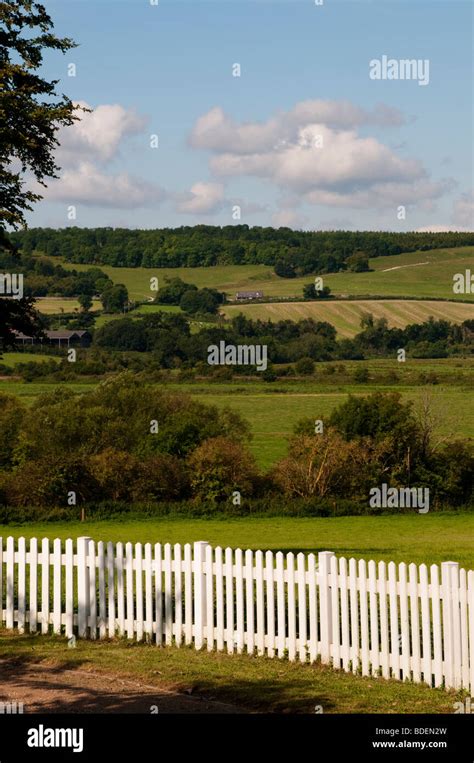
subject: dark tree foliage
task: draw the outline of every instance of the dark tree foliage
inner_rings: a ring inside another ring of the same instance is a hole
[[[11,238],[27,253],[35,251],[62,257],[73,263],[96,264],[123,267],[165,268],[210,266],[229,264],[261,264],[276,267],[282,277],[301,276],[310,273],[322,274],[342,270],[355,265],[348,260],[356,254],[355,267],[365,269],[365,258],[396,255],[405,252],[447,247],[474,245],[474,233],[430,233],[408,232],[404,233],[363,231],[294,231],[290,229],[241,225],[231,226],[216,226],[198,225],[150,230],[138,230],[103,228],[87,229],[69,227],[61,230],[38,228],[14,233]]]
[[[25,186],[25,172],[31,172],[39,185],[45,186],[45,179],[56,177],[59,169],[54,160],[54,151],[58,144],[57,133],[60,127],[70,125],[78,118],[74,104],[64,95],[59,96],[56,90],[57,80],[47,81],[39,73],[45,51],[56,50],[64,53],[74,46],[73,40],[57,38],[53,32],[53,24],[43,5],[29,0],[15,0],[15,2],[0,2],[0,251],[13,248],[6,234],[7,227],[19,228],[25,224],[25,212],[32,210],[32,204],[41,199],[41,195]],[[0,348],[12,344],[13,330],[24,331],[29,334],[38,334],[39,330],[31,300],[17,300],[0,298]]]

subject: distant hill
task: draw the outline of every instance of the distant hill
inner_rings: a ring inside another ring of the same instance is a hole
[[[369,258],[390,257],[409,252],[474,245],[474,233],[361,232],[347,231],[294,231],[289,228],[251,227],[246,225],[212,226],[198,225],[171,229],[139,230],[104,228],[95,229],[72,227],[63,229],[33,228],[10,234],[11,240],[27,254],[36,252],[63,259],[69,263],[135,268],[141,267],[148,268],[206,267],[220,265],[264,265],[274,267],[280,275],[303,276],[309,273],[334,273],[355,268],[354,255],[366,264]]]

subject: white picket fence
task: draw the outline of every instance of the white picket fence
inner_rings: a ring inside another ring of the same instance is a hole
[[[92,639],[119,636],[165,644],[192,644],[198,648],[254,653],[312,662],[318,659],[339,669],[362,674],[474,690],[474,571],[467,572],[453,561],[429,567],[339,558],[327,551],[312,555],[212,548],[206,541],[183,545],[100,543],[84,537],[63,542],[31,539],[28,548],[24,538],[0,540],[0,619],[5,628],[55,633]]]

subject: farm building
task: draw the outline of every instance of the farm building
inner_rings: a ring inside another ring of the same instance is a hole
[[[45,338],[39,337],[32,337],[19,332],[15,332],[16,340],[23,344],[39,344],[48,343],[52,345],[63,346],[74,346],[89,347],[92,338],[90,333],[85,330],[58,330],[54,331],[44,331]]]
[[[264,295],[262,291],[244,291],[236,293],[236,300],[245,300],[262,299]]]

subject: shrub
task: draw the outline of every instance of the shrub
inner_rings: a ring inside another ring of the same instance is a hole
[[[244,497],[249,497],[253,494],[254,482],[257,472],[253,457],[241,444],[223,436],[219,436],[207,440],[200,445],[188,459],[193,493],[199,500],[214,503],[231,499],[234,491],[238,491]]]

